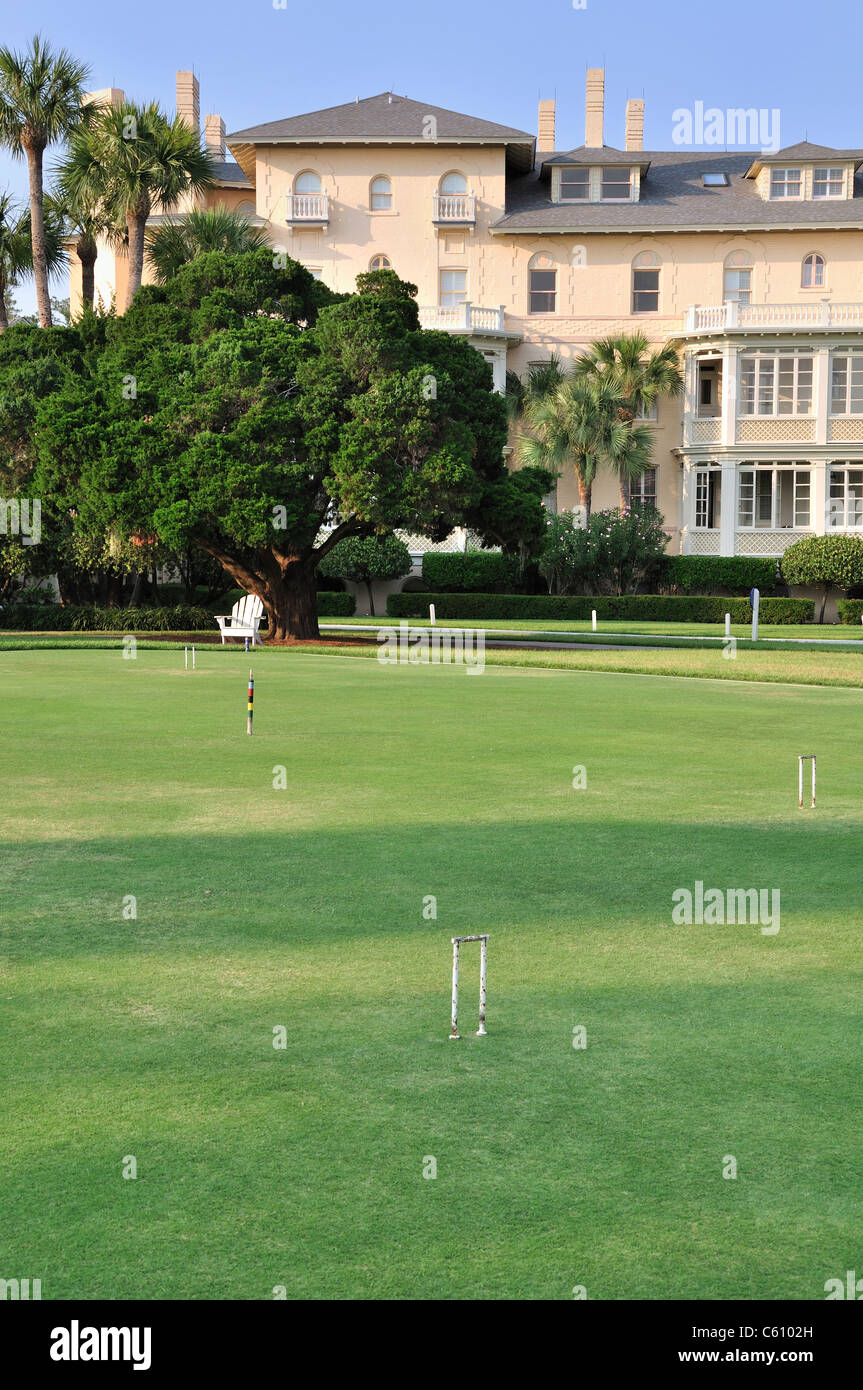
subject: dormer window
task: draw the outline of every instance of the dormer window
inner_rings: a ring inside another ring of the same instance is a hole
[[[590,197],[590,168],[563,168],[561,172],[560,185],[560,199],[568,201],[588,201]]]
[[[840,198],[844,197],[844,171],[842,167],[816,167],[813,176],[813,182],[812,195],[814,199]]]
[[[603,167],[601,174],[601,200],[619,200],[631,200],[631,168]]]
[[[800,199],[802,190],[802,176],[800,168],[773,168],[771,172],[770,195],[772,199]]]

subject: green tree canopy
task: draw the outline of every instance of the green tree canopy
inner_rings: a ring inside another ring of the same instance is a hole
[[[333,578],[365,584],[368,594],[370,615],[375,616],[372,585],[376,581],[391,581],[407,575],[412,567],[410,554],[404,542],[394,535],[357,536],[344,539],[321,560],[318,571],[322,578]]]
[[[262,249],[238,257],[215,252],[195,259],[163,287],[144,286],[123,318],[107,321],[103,346],[84,355],[80,371],[40,404],[35,417],[39,485],[71,513],[82,533],[152,539],[179,551],[191,544],[218,560],[235,582],[263,599],[272,640],[318,637],[314,571],[340,540],[401,529],[441,541],[457,524],[469,527],[495,542],[516,546],[527,521],[538,535],[542,526],[541,491],[548,486],[548,474],[508,476],[505,464],[506,410],[484,358],[458,336],[421,332],[412,288],[387,271],[359,277],[358,294],[340,300],[298,264]]]
[[[819,619],[823,624],[827,598],[832,590],[863,584],[863,538],[844,535],[806,537],[786,549],[780,563],[783,578],[789,583],[821,589],[822,597]]]

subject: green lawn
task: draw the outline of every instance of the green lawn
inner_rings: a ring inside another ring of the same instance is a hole
[[[245,654],[201,651],[199,671],[184,673],[181,651],[140,646],[133,662],[114,648],[1,652],[7,754],[3,762],[2,1078],[0,1275],[42,1279],[42,1298],[269,1298],[283,1284],[289,1298],[568,1298],[577,1284],[592,1298],[820,1299],[825,1281],[861,1265],[863,1166],[859,1146],[862,691],[492,665],[479,677],[457,668],[399,667],[305,651],[256,651],[255,737],[245,736]],[[755,926],[673,926],[672,891],[695,884],[781,889],[781,932],[768,937]],[[477,947],[463,948],[462,1042],[448,1042],[451,935],[490,932],[488,1038],[475,1039]],[[819,808],[796,810],[796,755],[819,754]],[[572,790],[573,765],[587,767],[587,789]],[[587,1027],[587,1050],[572,1049],[573,1026]],[[272,789],[273,766],[286,766],[287,790]],[[123,920],[122,901],[137,896],[137,919]],[[125,1156],[137,1158],[137,1180],[122,1179]],[[722,1179],[726,1155],[737,1158],[737,1180]],[[437,897],[437,920],[423,919],[425,896]],[[422,1178],[425,1156],[437,1158],[437,1179]],[[287,1028],[287,1049],[272,1048],[277,1026]]]

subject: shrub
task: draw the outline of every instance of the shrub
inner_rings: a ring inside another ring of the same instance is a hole
[[[842,624],[851,625],[860,625],[863,614],[863,599],[840,599],[837,604],[839,619]]]
[[[317,591],[317,610],[319,615],[331,617],[342,616],[353,616],[356,609],[355,595],[347,592],[329,591]]]
[[[711,595],[721,591],[746,596],[752,588],[758,588],[762,596],[770,595],[776,588],[778,564],[775,559],[739,556],[722,557],[716,556],[675,555],[666,557],[662,568],[661,585],[674,593]]]
[[[476,550],[454,553],[426,552],[422,563],[422,577],[428,588],[437,592],[477,592],[488,593],[517,591],[520,580],[518,560],[515,556],[505,555],[501,552]]]
[[[372,585],[376,581],[388,581],[398,579],[409,573],[412,567],[411,556],[404,542],[393,534],[379,536],[361,537],[349,537],[341,541],[323,557],[318,567],[317,574],[325,578],[334,578],[365,584],[368,594],[370,615],[375,616]]]
[[[863,581],[863,538],[842,535],[806,537],[786,549],[781,561],[782,575],[789,584],[812,586],[822,589],[822,597],[819,622],[823,622],[827,596],[835,588],[847,589]]]
[[[388,617],[407,618],[427,618],[429,604],[435,604],[437,618],[444,620],[544,619],[578,620],[588,619],[595,608],[600,619],[616,620],[723,623],[726,611],[735,623],[748,623],[752,617],[748,599],[707,596],[632,595],[612,596],[557,596],[462,594],[403,594],[390,595],[387,604]],[[814,602],[805,599],[765,598],[760,603],[760,619],[765,624],[806,624],[814,621]]]
[[[574,514],[563,513],[548,520],[545,541],[539,560],[539,570],[545,575],[551,593],[572,593],[587,588],[596,593],[629,594],[658,577],[665,561],[666,535],[661,514],[654,508],[626,509],[622,512],[616,508],[592,513],[585,529]]]

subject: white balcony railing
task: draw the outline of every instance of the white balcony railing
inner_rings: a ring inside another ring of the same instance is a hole
[[[485,308],[475,306],[467,301],[453,306],[440,306],[420,307],[419,312],[420,321],[422,329],[436,329],[455,332],[465,332],[499,334],[504,333],[504,306]]]
[[[433,220],[436,222],[472,224],[476,221],[475,210],[476,200],[473,194],[444,194],[434,193],[434,201]]]
[[[863,329],[863,303],[837,303],[821,300],[816,302],[773,304],[743,304],[735,302],[711,306],[693,306],[688,309],[685,320],[685,332],[693,334],[721,333],[739,331],[814,331],[834,329]]]
[[[328,222],[328,194],[294,194],[288,193],[287,197],[286,222]]]

